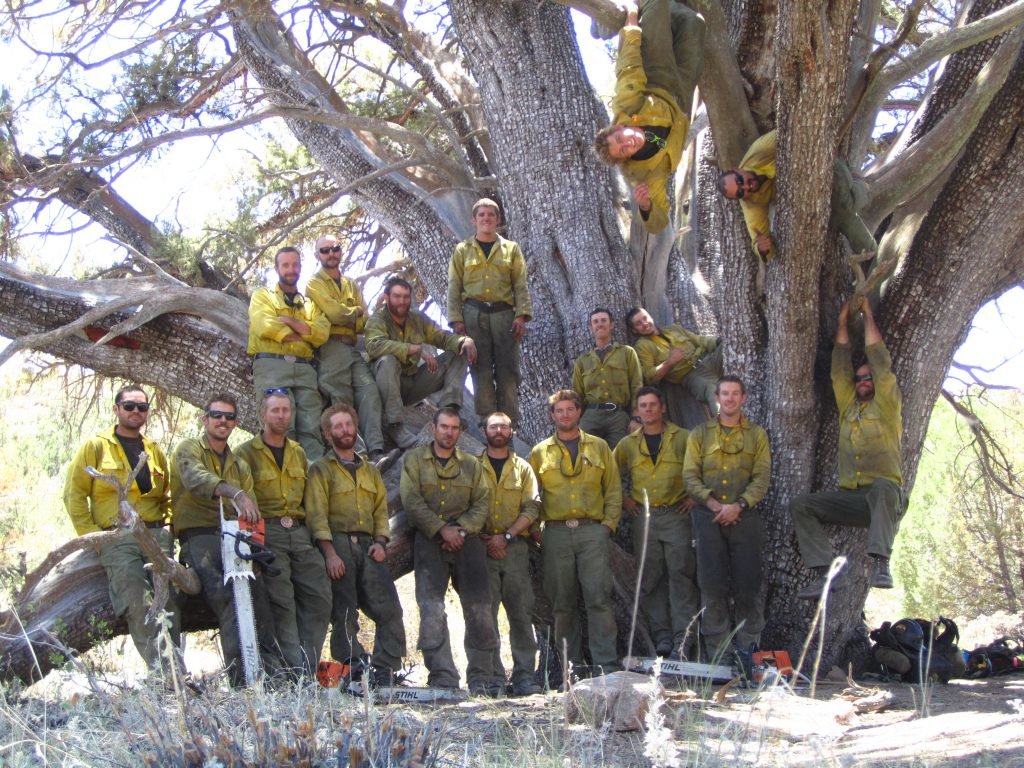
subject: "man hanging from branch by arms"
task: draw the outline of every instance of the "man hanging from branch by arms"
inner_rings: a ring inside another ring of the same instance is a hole
[[[729,200],[739,199],[754,252],[767,262],[775,251],[771,235],[770,206],[775,197],[776,145],[777,132],[773,130],[757,139],[750,147],[738,166],[721,174],[718,181],[719,191]],[[831,204],[831,217],[833,225],[846,237],[854,254],[870,253],[877,250],[877,243],[858,213],[867,200],[863,184],[855,183],[847,164],[837,158],[834,164]]]
[[[687,136],[694,89],[703,67],[704,20],[702,16],[681,3],[668,0],[641,0],[640,5],[627,8],[626,25],[622,30],[616,68],[616,88],[612,103],[614,114],[613,125],[600,130],[595,140],[595,149],[603,162],[621,165],[623,173],[634,189],[634,198],[645,226],[654,234],[668,227],[670,208],[668,178],[678,165]]]
[[[797,594],[801,599],[819,599],[825,586],[825,574],[833,556],[825,524],[868,528],[868,554],[873,559],[872,588],[893,588],[889,565],[892,546],[907,505],[907,499],[902,488],[901,441],[902,437],[901,392],[891,368],[891,359],[867,301],[862,302],[866,362],[852,363],[848,327],[849,316],[853,299],[842,306],[839,317],[832,359],[831,376],[839,414],[839,490],[802,495],[792,501],[792,513],[801,555],[817,578]]]

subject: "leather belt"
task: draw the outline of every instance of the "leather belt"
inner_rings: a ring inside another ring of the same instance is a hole
[[[256,353],[253,357],[256,359],[276,359],[285,361],[291,363],[298,363],[312,365],[313,363],[313,359],[287,354],[286,355],[273,353]]]
[[[341,532],[339,535],[349,538],[352,544],[358,544],[362,540],[368,539],[372,538],[372,534],[361,532]]]
[[[305,525],[304,519],[285,515],[286,516],[274,517],[266,517],[264,518],[267,524],[276,524],[283,528],[288,529]]]
[[[587,405],[587,410],[592,409],[604,411],[612,411],[625,410],[625,407],[609,402],[602,403],[592,403]]]
[[[466,299],[464,303],[477,309],[482,312],[490,314],[514,309],[514,307],[506,302],[488,302],[476,299]]]
[[[356,346],[356,340],[355,336],[348,335],[344,334],[330,334],[329,339],[336,340],[350,346]]]
[[[558,520],[551,520],[545,521],[545,526],[555,526],[566,527],[572,529],[579,527],[600,523],[600,521],[589,518],[578,518],[580,519]]]

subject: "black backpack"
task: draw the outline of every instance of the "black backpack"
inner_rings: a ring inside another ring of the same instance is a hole
[[[1020,671],[1024,671],[1024,649],[1018,641],[1007,637],[1001,637],[992,643],[975,649],[967,654],[966,667],[966,678],[981,678],[1002,675]]]
[[[906,618],[894,623],[886,622],[878,629],[871,632],[870,637],[875,644],[872,649],[872,657],[888,672],[907,682],[918,683],[924,680],[940,681],[947,684],[950,679],[963,676],[966,670],[963,654],[958,647],[959,631],[954,621],[940,616],[934,624],[927,620]]]

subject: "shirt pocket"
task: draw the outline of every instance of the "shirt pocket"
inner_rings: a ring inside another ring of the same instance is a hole
[[[581,449],[578,459],[580,464],[579,468],[583,474],[597,477],[603,475],[606,467],[606,463],[603,457],[599,454],[591,455]]]
[[[866,405],[861,412],[860,429],[862,441],[866,443],[871,443],[879,441],[883,437],[882,418],[881,411],[877,404],[872,402]]]
[[[356,475],[359,489],[376,497],[377,487],[371,472],[361,472],[357,471]]]
[[[523,487],[522,476],[517,472],[508,472],[502,480],[501,485],[502,489],[510,491],[521,491]]]
[[[262,487],[276,485],[280,474],[276,470],[268,468],[264,468],[253,471],[253,477],[254,485]]]
[[[330,504],[330,509],[338,513],[347,514],[349,510],[355,510],[355,501],[354,496],[355,484],[352,479],[347,470],[342,470],[343,477],[336,477],[332,478],[329,488]]]
[[[535,472],[541,485],[550,490],[556,489],[563,485],[566,479],[563,473],[562,462],[568,463],[568,457],[563,457],[561,451],[549,451],[544,454]]]
[[[591,380],[587,381],[588,387],[599,390],[616,387],[624,383],[628,379],[625,360],[625,356],[611,352],[602,365],[597,366],[588,374]]]
[[[150,471],[152,487],[152,492],[156,492],[161,495],[166,487],[168,481],[166,468],[150,459]]]
[[[127,471],[126,465],[121,461],[120,457],[105,449],[97,470],[104,474],[117,475]]]
[[[879,441],[882,437],[882,422],[880,409],[876,403],[867,403],[862,406],[855,403],[850,409],[840,431],[840,438],[851,445],[861,446]]]

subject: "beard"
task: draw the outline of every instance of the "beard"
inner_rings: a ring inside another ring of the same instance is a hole
[[[347,434],[341,437],[338,437],[332,434],[330,437],[333,448],[340,450],[351,450],[356,445],[356,436]]]

